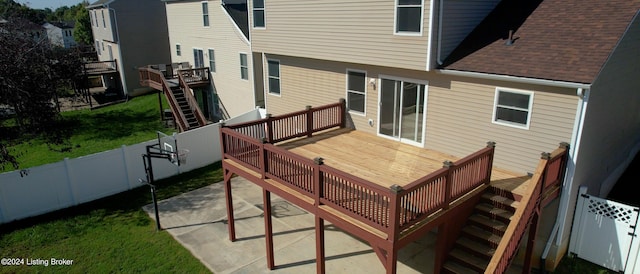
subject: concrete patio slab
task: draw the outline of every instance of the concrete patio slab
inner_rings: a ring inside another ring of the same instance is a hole
[[[214,273],[316,273],[314,216],[277,196],[272,194],[272,199],[275,269],[270,271],[267,267],[261,188],[240,177],[232,178],[233,198],[237,241],[229,242],[223,182],[215,183],[209,186],[158,202],[159,213],[162,229],[169,233]],[[369,245],[335,227],[329,222],[325,222],[325,237],[326,273],[361,273],[365,274],[386,273],[383,265]],[[436,233],[431,233],[399,251],[398,273],[433,273],[433,263]],[[155,218],[152,205],[148,205],[143,208],[151,218]]]

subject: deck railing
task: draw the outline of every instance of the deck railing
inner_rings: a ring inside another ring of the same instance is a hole
[[[110,71],[117,71],[117,60],[112,60],[108,61],[92,61],[83,63],[83,66],[84,72],[88,74],[95,73]]]
[[[178,73],[179,84],[189,105],[189,108],[192,110],[197,121],[200,126],[203,126],[207,124],[207,121],[199,106],[187,81],[194,79],[189,75],[194,75],[194,73],[203,74],[207,76],[200,76],[200,80],[208,82],[209,80],[209,68],[197,68],[199,69],[180,70]],[[204,78],[206,80],[201,80]]]
[[[544,152],[541,159],[531,180],[531,191],[522,196],[520,203],[524,205],[518,208],[511,219],[519,222],[511,222],[508,226],[489,264],[485,273],[505,273],[516,254],[526,231],[535,216],[536,212],[541,209],[543,195],[548,189],[556,187],[562,184],[568,153],[568,145],[564,142],[560,147],[550,154]]]
[[[304,136],[312,136],[313,133],[331,128],[344,126],[345,102],[315,108],[309,107],[305,110],[277,117],[270,116],[266,118],[250,122],[222,127],[221,134],[223,158],[231,159],[261,175],[263,179],[272,179],[297,191],[302,194],[315,200],[316,205],[324,205],[332,208],[395,238],[401,230],[423,220],[436,211],[448,208],[451,202],[480,185],[489,183],[495,146],[492,142],[485,148],[454,163],[445,162],[445,167],[409,184],[404,189],[395,185],[389,189],[324,164],[322,158],[307,159],[280,147],[275,146],[274,143]]]
[[[142,86],[148,86],[161,91],[165,94],[177,120],[180,131],[184,131],[188,129],[188,123],[185,115],[180,109],[179,105],[175,96],[169,84],[164,77],[163,73],[158,70],[148,67],[140,67],[139,70],[139,76],[140,82]]]

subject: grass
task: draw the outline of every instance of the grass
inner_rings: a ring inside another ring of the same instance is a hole
[[[152,202],[148,187],[142,187],[71,208],[32,218],[23,220],[0,226],[0,258],[67,259],[73,260],[73,266],[0,266],[0,273],[138,273],[142,272],[155,273],[211,273],[208,269],[165,231],[155,232],[155,222],[140,208]],[[220,162],[212,165],[156,182],[158,200],[164,199],[221,181],[223,177]]]
[[[9,149],[18,155],[19,168],[23,169],[63,160],[65,158],[73,158],[113,149],[126,145],[130,145],[150,140],[156,138],[156,131],[161,131],[170,134],[175,130],[171,128],[166,128],[159,119],[160,115],[157,94],[150,94],[142,96],[134,97],[127,102],[92,110],[80,110],[61,113],[66,122],[64,126],[68,126],[72,131],[69,141],[70,149],[59,150],[50,148],[42,138],[30,139],[30,136],[22,137],[13,141]],[[4,172],[13,170],[12,166],[6,165]],[[165,100],[162,105],[167,105]]]

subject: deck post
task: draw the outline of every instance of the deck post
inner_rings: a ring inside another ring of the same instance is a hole
[[[324,220],[316,214],[315,217],[315,222],[316,244],[316,258],[317,274],[325,274],[325,257],[324,236],[325,238],[324,231]]]
[[[313,133],[313,118],[314,120],[312,106],[308,105],[305,107],[306,113],[306,130],[307,136],[308,138],[312,137]]]
[[[487,147],[492,149],[491,154],[488,160],[486,174],[487,174],[486,179],[486,185],[490,185],[491,181],[491,176],[493,164],[493,159],[495,154],[495,150],[496,142],[492,141],[488,141],[487,143]]]
[[[267,113],[265,116],[266,120],[267,132],[267,139],[269,143],[273,143],[273,123],[272,114]]]
[[[268,171],[267,166],[268,161],[267,156],[267,152],[264,148],[264,147],[267,142],[267,138],[262,138],[261,141],[260,149],[259,153],[260,161],[261,168],[260,166],[262,180],[263,179],[265,179],[267,171]]]
[[[274,256],[273,238],[272,225],[272,220],[271,215],[272,217],[271,203],[270,192],[263,188],[263,199],[264,213],[265,231],[265,235],[267,258],[267,267],[271,270],[275,269]]]
[[[229,239],[232,243],[236,240],[235,229],[233,206],[231,186],[231,180],[232,174],[229,169],[224,169],[224,184],[226,203],[227,210],[228,224]]]
[[[539,209],[536,209],[533,214],[534,215],[529,228],[529,234],[527,240],[526,247],[526,251],[522,271],[522,273],[531,273],[533,252],[535,245],[535,240],[538,228],[539,218],[540,213]]]
[[[390,220],[388,238],[389,245],[386,249],[386,261],[385,263],[386,273],[391,274],[395,274],[397,270],[397,258],[398,252],[396,246],[396,242],[398,241],[400,232],[400,225],[401,223],[400,218],[402,217],[400,213],[402,207],[401,204],[401,193],[405,190],[400,186],[395,184],[390,187],[391,194],[392,192],[390,203],[390,214],[389,218]]]
[[[445,185],[445,197],[444,202],[443,209],[448,209],[450,205],[451,199],[452,184],[453,184],[451,177],[452,177],[451,168],[454,167],[454,163],[451,161],[447,160],[443,162],[443,168],[447,168],[447,173]]]
[[[340,128],[345,128],[346,126],[346,100],[343,98],[342,97],[339,101],[340,105]]]

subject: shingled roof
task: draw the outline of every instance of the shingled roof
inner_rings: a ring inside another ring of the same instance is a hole
[[[503,0],[442,63],[441,69],[476,72],[512,76],[590,84],[594,81],[604,64],[640,8],[640,0]],[[513,33],[512,45],[507,45],[510,29]]]

